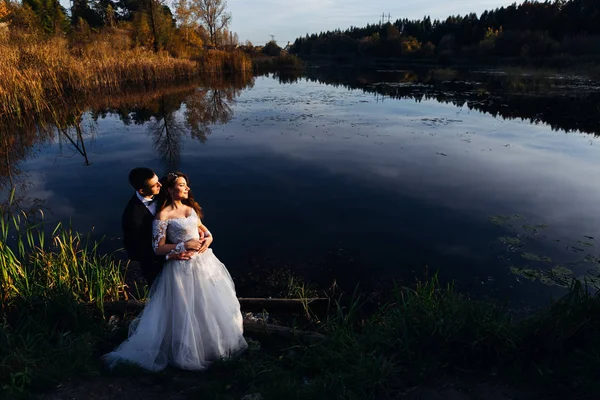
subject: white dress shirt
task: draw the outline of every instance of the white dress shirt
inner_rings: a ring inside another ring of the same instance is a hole
[[[143,197],[138,193],[140,192],[136,192],[136,194],[139,199],[146,207],[151,213],[154,216],[156,213],[156,203],[154,200],[154,196],[148,197],[150,198]]]

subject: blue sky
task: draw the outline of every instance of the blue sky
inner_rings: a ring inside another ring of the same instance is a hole
[[[391,21],[401,18],[421,18],[425,15],[429,15],[433,18],[445,18],[450,15],[463,15],[473,11],[479,15],[485,10],[522,2],[521,0],[415,0],[411,1],[393,0],[227,0],[228,8],[232,15],[231,30],[238,33],[241,42],[249,40],[256,45],[263,44],[270,40],[270,35],[274,35],[276,41],[282,46],[298,37],[306,34],[339,28],[343,29],[353,26],[361,26],[379,21],[382,13],[391,14]],[[62,5],[68,7],[70,0],[60,0]],[[172,4],[173,0],[166,0],[167,4]]]
[[[274,35],[277,42],[282,46],[298,37],[306,34],[339,28],[345,29],[351,26],[364,26],[368,23],[375,23],[379,21],[382,13],[391,14],[391,20],[394,21],[399,18],[421,18],[425,15],[429,15],[433,18],[445,18],[450,15],[464,14],[475,12],[479,15],[485,10],[522,2],[514,0],[414,0],[410,1],[394,0],[229,0],[228,7],[232,15],[231,29],[238,34],[241,41],[249,40],[256,45],[265,43],[270,40],[270,34]]]

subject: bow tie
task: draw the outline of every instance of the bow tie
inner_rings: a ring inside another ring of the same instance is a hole
[[[145,197],[142,201],[145,205],[148,204],[152,204],[155,200],[154,196],[153,198],[149,199],[145,199]]]

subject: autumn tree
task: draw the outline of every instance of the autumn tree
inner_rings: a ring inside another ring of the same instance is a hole
[[[193,11],[189,0],[176,0],[174,4],[174,13],[178,26],[180,32],[185,44],[186,52],[190,45],[200,48],[204,44],[198,30],[199,27],[197,19]]]
[[[196,20],[197,20],[205,27],[209,34],[210,43],[213,45],[217,45],[217,38],[222,37],[223,30],[225,30],[231,21],[231,14],[225,10],[227,5],[226,0],[190,0],[190,7]]]
[[[6,2],[4,1],[0,1],[0,22],[2,22],[7,18],[9,14],[9,10]]]
[[[163,0],[145,0],[143,4],[138,11],[133,12],[134,40],[140,45],[151,47],[157,52],[166,48],[168,44],[173,38],[174,33],[173,31],[174,23],[170,8],[164,4]]]
[[[106,9],[105,15],[104,18],[104,24],[109,27],[115,27],[116,25],[116,16],[115,11],[112,5],[110,4],[109,4]]]
[[[93,27],[98,27],[103,25],[103,19],[102,17],[93,6],[96,4],[92,4],[87,0],[73,0],[71,10],[71,25],[78,25],[81,18],[89,25]]]
[[[49,0],[45,1],[41,0],[23,0],[23,4],[29,7],[36,16],[43,30],[47,34],[57,34],[65,31],[68,29],[69,23],[68,19],[66,15],[66,11],[60,4],[58,0]]]
[[[197,27],[197,23],[192,6],[189,0],[176,0],[173,5],[174,5],[175,18],[180,28],[185,29],[193,29]]]

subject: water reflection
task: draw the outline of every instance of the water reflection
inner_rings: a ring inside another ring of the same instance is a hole
[[[149,90],[130,90],[123,93],[103,95],[69,103],[61,103],[54,108],[52,113],[36,115],[31,118],[16,121],[12,118],[0,119],[0,131],[11,133],[3,136],[0,142],[0,191],[20,193],[18,197],[13,199],[13,203],[24,199],[27,179],[17,179],[22,173],[20,166],[21,162],[30,156],[35,146],[51,142],[59,143],[61,151],[69,150],[81,157],[85,166],[91,165],[93,161],[86,147],[86,141],[92,140],[94,128],[100,119],[104,119],[112,115],[118,117],[124,125],[145,125],[148,133],[152,138],[154,150],[162,161],[164,172],[179,169],[182,141],[188,136],[203,143],[211,133],[211,126],[226,123],[233,117],[233,107],[236,97],[246,88],[252,87],[255,78],[248,76],[239,76],[234,79],[211,79],[179,86],[160,87]],[[3,202],[6,208],[8,199]],[[178,112],[183,109],[183,116]]]
[[[546,123],[554,130],[563,130],[568,133],[578,131],[600,136],[600,83],[590,81],[582,78],[547,75],[540,73],[529,74],[516,71],[512,73],[495,73],[488,71],[477,72],[445,69],[420,69],[383,71],[330,68],[314,68],[305,73],[290,71],[272,74],[281,83],[294,83],[301,79],[336,86],[341,86],[381,96],[380,100],[391,99],[411,99],[416,101],[431,100],[486,113],[495,117],[526,120],[533,124]]]
[[[215,244],[215,249],[235,273],[246,266],[249,259],[273,258],[273,264],[284,264],[292,258],[311,267],[316,275],[345,279],[346,289],[358,281],[389,282],[400,276],[410,280],[421,274],[423,266],[445,267],[440,276],[461,281],[471,291],[490,292],[492,286],[501,294],[509,288],[517,296],[537,297],[539,293],[516,284],[514,276],[489,246],[500,236],[506,239],[510,235],[487,221],[487,215],[521,213],[534,221],[569,231],[559,237],[585,233],[598,237],[589,209],[598,196],[598,187],[589,184],[598,167],[595,149],[578,135],[551,134],[549,128],[496,120],[489,115],[560,124],[598,135],[597,127],[583,118],[597,118],[592,101],[598,93],[580,81],[570,84],[580,89],[566,92],[561,81],[486,74],[468,78],[458,71],[410,72],[402,71],[344,73],[317,69],[302,77],[293,73],[278,73],[260,81],[252,91],[254,80],[204,82],[102,96],[59,109],[51,116],[36,116],[36,122],[11,128],[15,134],[1,140],[1,180],[7,188],[24,181],[31,185],[28,197],[42,196],[58,221],[71,218],[83,232],[91,230],[118,239],[120,209],[130,195],[125,172],[140,163],[162,172],[178,168],[189,172],[215,230],[226,239]],[[323,256],[341,248],[348,257],[336,263]],[[555,117],[571,109],[580,120],[571,123]],[[357,247],[357,229],[370,233]],[[69,152],[78,159],[58,159],[55,155]],[[557,259],[543,248],[538,253]]]
[[[91,165],[85,145],[84,134],[82,124],[83,112],[78,115],[74,116],[74,121],[57,122],[56,128],[59,133],[58,140],[66,138],[69,144],[73,147],[75,151],[83,157],[85,166]]]

